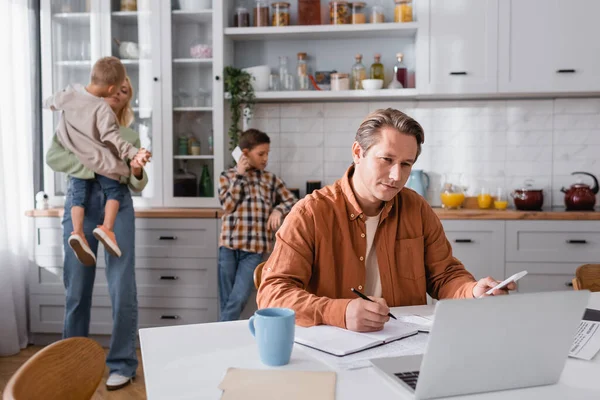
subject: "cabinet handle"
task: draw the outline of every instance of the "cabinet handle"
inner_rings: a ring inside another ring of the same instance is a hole
[[[180,318],[178,315],[161,315],[160,319],[176,320]]]
[[[455,239],[455,242],[458,243],[471,243],[474,241],[471,239]]]
[[[179,279],[178,276],[162,276],[161,275],[160,280],[177,280]]]
[[[575,239],[575,240],[570,239],[566,241],[566,242],[570,244],[586,244],[587,242],[587,240],[579,240]]]
[[[153,80],[156,82],[158,82],[159,78],[158,77],[154,77]]]
[[[219,81],[220,80],[220,76],[215,76],[215,80]]]
[[[449,73],[451,74],[449,75],[467,75],[467,72],[465,71],[454,71]]]
[[[565,282],[565,286],[569,287],[573,287],[573,283],[571,282],[567,282],[566,284]]]
[[[159,236],[159,240],[176,240],[177,238],[177,236]]]
[[[555,72],[559,73],[574,73],[577,71],[574,69],[560,69]]]

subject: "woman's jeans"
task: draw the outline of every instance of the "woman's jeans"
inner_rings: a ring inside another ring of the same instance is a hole
[[[254,287],[253,275],[255,267],[263,261],[263,254],[230,249],[222,246],[219,249],[218,271],[219,279],[220,321],[229,321],[238,320],[251,294]]]
[[[134,377],[138,364],[135,347],[138,321],[138,311],[135,275],[135,219],[132,198],[126,185],[120,185],[124,195],[115,223],[114,231],[123,256],[117,258],[105,251],[106,274],[112,306],[113,327],[107,363],[111,373],[117,373],[127,377]],[[65,210],[62,223],[65,258],[64,263],[64,283],[66,291],[66,305],[63,338],[79,336],[87,337],[89,333],[90,317],[92,302],[92,293],[97,266],[85,266],[79,262],[68,243],[68,238],[73,230],[71,215],[72,194],[69,188],[65,204]],[[98,182],[94,180],[87,198],[83,228],[85,236],[93,252],[97,254],[98,242],[92,234],[92,230],[103,223],[106,199]]]

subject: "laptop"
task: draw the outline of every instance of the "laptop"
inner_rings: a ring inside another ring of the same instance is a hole
[[[425,355],[383,358],[370,360],[376,370],[382,374],[393,384],[411,392],[419,399],[425,399],[554,384],[560,377],[580,321],[588,303],[589,290],[515,294],[474,299],[442,300],[436,303],[435,316]]]

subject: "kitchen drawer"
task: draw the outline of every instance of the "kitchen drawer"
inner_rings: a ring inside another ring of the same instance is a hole
[[[506,260],[510,262],[548,262],[589,263],[600,262],[600,221],[508,221],[506,225]]]
[[[193,258],[217,258],[218,244],[217,223],[217,219],[138,219],[136,223],[136,252],[147,257],[170,257]]]
[[[575,263],[506,263],[507,276],[509,276],[521,271],[527,270],[528,274],[517,282],[517,292],[521,293],[525,293],[549,291],[572,290],[572,284],[571,280],[575,277],[575,270],[581,264]]]
[[[217,259],[179,259],[137,258],[136,263],[136,279],[138,296],[173,297],[187,297],[214,298],[218,297]],[[33,274],[30,278],[30,292],[41,294],[64,294],[63,277],[63,269],[62,258],[46,258],[45,266],[39,266],[33,269]],[[94,288],[94,296],[108,296],[108,288],[105,269],[105,265],[99,263],[96,273]]]
[[[452,247],[453,255],[464,264],[465,267],[477,280],[491,275],[496,279],[501,279],[505,276],[504,265],[504,253],[505,247],[504,238],[504,221],[478,221],[446,220],[442,222],[446,235]]]
[[[148,297],[138,297],[138,327],[143,328],[212,322],[216,322],[218,318],[218,303],[217,299],[185,298],[172,299]],[[64,296],[58,295],[30,295],[30,328],[33,333],[61,333],[63,328],[64,314]],[[112,334],[112,311],[109,297],[94,298],[91,311],[90,334]]]
[[[36,257],[41,256],[62,256],[63,252],[63,240],[61,219],[54,217],[41,217],[35,219],[35,253]]]

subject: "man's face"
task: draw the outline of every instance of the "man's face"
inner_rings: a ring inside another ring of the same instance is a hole
[[[417,156],[417,141],[414,136],[400,133],[395,129],[390,127],[384,127],[381,131],[380,140],[365,153],[356,141],[353,145],[353,158],[356,166],[354,176],[359,179],[361,188],[361,195],[368,201],[372,203],[387,202],[397,195],[404,186],[408,179],[413,165]]]

